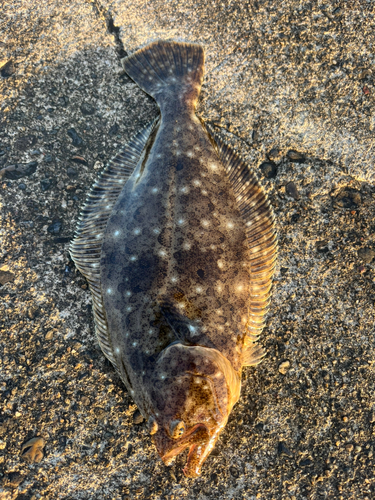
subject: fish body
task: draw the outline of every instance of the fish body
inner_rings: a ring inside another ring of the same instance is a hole
[[[242,160],[196,117],[195,110],[203,78],[204,52],[199,45],[156,41],[123,61],[125,71],[145,91],[155,98],[161,110],[161,117],[139,134],[114,158],[92,189],[70,250],[77,266],[88,279],[93,296],[96,329],[102,349],[118,371],[148,424],[149,429],[161,458],[168,465],[175,455],[189,448],[185,475],[198,476],[202,465],[213,448],[240,393],[242,366],[258,364],[264,353],[256,342],[268,306],[276,253],[276,239],[272,210],[253,173]]]

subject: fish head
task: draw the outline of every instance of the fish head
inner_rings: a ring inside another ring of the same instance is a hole
[[[158,357],[153,376],[150,380],[151,410],[148,425],[158,452],[165,464],[169,465],[177,455],[188,449],[188,456],[184,474],[189,477],[199,476],[202,465],[214,447],[220,433],[225,426],[230,412],[240,394],[240,376],[235,371],[229,361],[217,350],[200,346],[188,346],[178,342],[168,346]]]

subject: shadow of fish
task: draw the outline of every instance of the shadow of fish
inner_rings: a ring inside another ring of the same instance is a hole
[[[93,297],[96,332],[103,352],[115,367],[147,422],[148,428],[162,460],[168,465],[177,454],[189,449],[184,474],[193,477],[200,474],[201,466],[212,450],[240,393],[241,367],[259,364],[265,352],[256,343],[268,307],[277,246],[272,210],[253,172],[211,129],[196,117],[195,110],[203,78],[204,52],[200,45],[160,41],[149,45],[123,60],[125,71],[141,88],[155,99],[161,110],[161,116],[131,140],[109,164],[93,187],[84,208],[70,252],[78,268],[88,280]]]

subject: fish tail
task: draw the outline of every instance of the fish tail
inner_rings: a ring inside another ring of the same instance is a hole
[[[188,98],[193,96],[194,101],[198,98],[203,78],[204,66],[204,50],[200,45],[196,44],[167,41],[157,41],[136,52],[130,56],[121,61],[126,72],[143,90],[154,98],[160,106],[165,101],[170,99],[171,95],[176,94],[184,95]]]

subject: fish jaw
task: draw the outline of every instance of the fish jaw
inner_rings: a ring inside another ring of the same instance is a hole
[[[211,436],[207,427],[203,424],[197,424],[191,429],[181,438],[177,440],[169,438],[166,433],[162,431],[157,433],[158,435],[153,436],[153,440],[159,454],[165,465],[170,465],[175,457],[184,451],[189,448],[186,466],[184,467],[183,472],[186,477],[194,478],[199,476],[201,472],[201,467],[213,449],[219,435],[220,431],[224,428],[225,424],[221,425]]]
[[[206,426],[200,423],[191,428],[187,433],[179,439],[171,439],[164,430],[160,429],[153,437],[153,441],[161,458],[166,465],[170,465],[174,457],[183,452],[186,448],[190,448],[189,457],[191,452],[195,447],[205,447],[210,441],[210,434]]]

